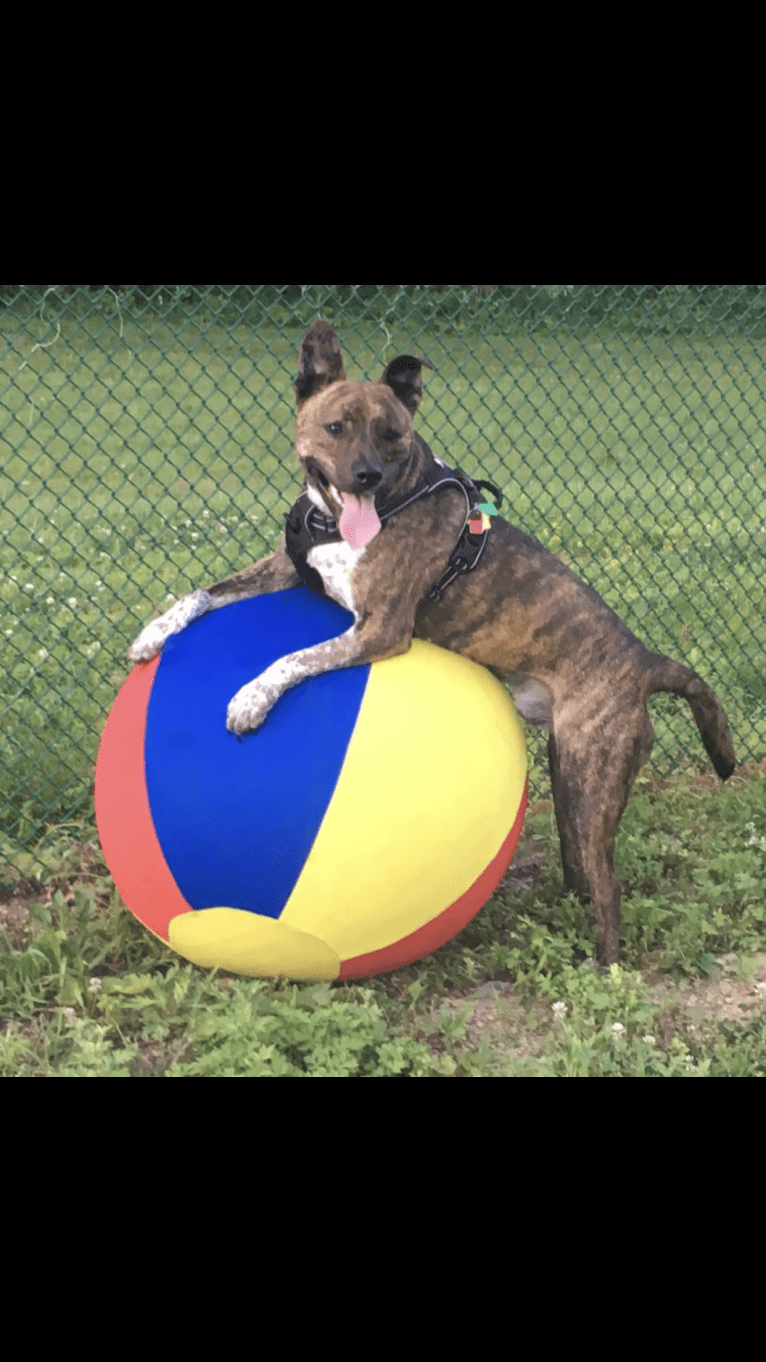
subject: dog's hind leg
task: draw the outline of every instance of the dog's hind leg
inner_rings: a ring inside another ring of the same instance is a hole
[[[575,894],[583,900],[590,898],[589,887],[582,861],[577,825],[578,793],[572,790],[562,769],[559,750],[552,732],[548,741],[548,759],[554,807],[560,843],[564,890]]]
[[[631,725],[622,727],[615,740],[614,726],[600,732],[610,734],[608,746],[600,744],[595,733],[590,741],[582,742],[585,723],[573,743],[559,727],[549,741],[549,756],[555,810],[560,840],[565,889],[592,903],[598,930],[597,956],[600,964],[608,965],[618,960],[621,911],[621,889],[614,865],[614,852],[617,829],[636,775],[650,753],[654,735],[650,720],[642,705],[630,711]]]

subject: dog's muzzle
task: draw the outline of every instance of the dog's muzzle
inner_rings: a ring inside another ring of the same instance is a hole
[[[376,464],[366,459],[357,459],[352,466],[352,471],[354,478],[355,488],[361,494],[371,493],[382,481],[383,474],[381,468]]]

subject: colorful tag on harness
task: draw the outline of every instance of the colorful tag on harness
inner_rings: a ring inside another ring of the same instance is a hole
[[[497,509],[491,502],[482,502],[472,509],[469,518],[469,529],[472,534],[481,534],[486,532],[490,528],[491,522],[490,516],[497,513]]]

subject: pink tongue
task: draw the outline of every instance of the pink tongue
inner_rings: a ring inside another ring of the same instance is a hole
[[[342,497],[343,507],[338,527],[343,539],[353,549],[360,549],[372,540],[381,529],[381,523],[375,508],[374,496],[358,497],[343,493]]]

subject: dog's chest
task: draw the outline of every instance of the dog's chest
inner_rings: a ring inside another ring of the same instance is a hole
[[[365,548],[353,549],[344,541],[313,547],[307,555],[307,562],[321,577],[327,595],[356,615],[352,586],[352,580],[354,569],[366,552]]]

